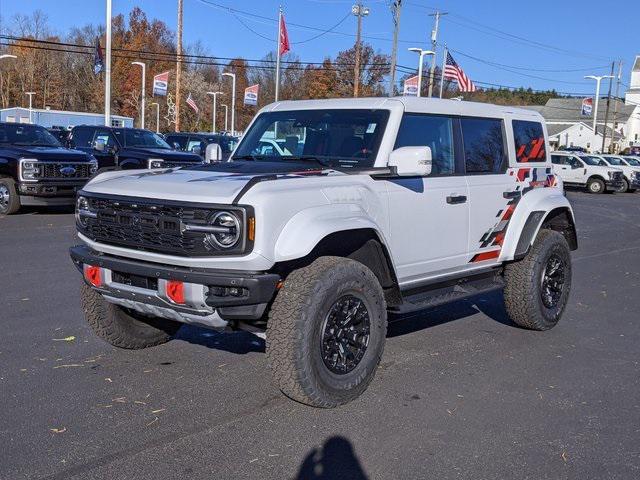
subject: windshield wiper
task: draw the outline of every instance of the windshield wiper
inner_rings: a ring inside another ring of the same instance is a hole
[[[290,161],[301,161],[314,162],[319,164],[324,167],[331,168],[335,168],[332,163],[314,156],[294,156],[286,158]]]
[[[235,161],[236,160],[247,160],[252,161],[261,160],[265,158],[265,156],[263,155],[254,155],[248,154],[246,155],[242,155],[234,156],[231,158]]]

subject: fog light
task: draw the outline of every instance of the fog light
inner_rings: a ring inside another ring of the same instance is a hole
[[[184,287],[184,283],[180,281],[168,281],[166,284],[166,293],[168,298],[175,303],[180,304],[185,304]]]
[[[88,282],[95,287],[101,287],[103,283],[102,274],[101,268],[97,266],[93,266],[85,264],[84,263],[83,268],[84,277]]]

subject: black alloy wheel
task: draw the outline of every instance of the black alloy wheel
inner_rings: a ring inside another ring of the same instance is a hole
[[[544,305],[548,308],[553,308],[558,304],[563,292],[565,284],[565,274],[566,266],[564,260],[557,255],[554,254],[549,257],[542,274],[541,297]]]
[[[371,323],[368,310],[363,300],[352,294],[348,294],[341,297],[332,305],[324,321],[321,337],[321,353],[324,364],[331,372],[341,375],[351,372],[360,362],[364,356],[369,343]]]

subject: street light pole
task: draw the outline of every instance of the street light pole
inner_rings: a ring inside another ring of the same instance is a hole
[[[234,136],[235,134],[235,111],[236,89],[236,75],[233,73],[226,72],[221,75],[231,77],[232,81],[232,90],[231,113],[231,135]]]
[[[225,132],[228,132],[228,106],[225,104],[220,105],[225,108]]]
[[[360,72],[361,42],[362,18],[370,13],[369,8],[363,6],[361,2],[359,2],[351,7],[353,15],[357,16],[357,29],[355,51],[354,83],[354,87],[353,96],[357,98],[359,96]]]
[[[593,107],[593,120],[592,127],[593,131],[592,144],[592,152],[595,147],[597,138],[597,134],[596,130],[597,126],[597,118],[599,98],[600,88],[601,81],[606,78],[613,78],[613,75],[605,75],[599,76],[590,75],[583,77],[586,79],[592,79],[596,81],[596,88],[595,99]]]
[[[432,49],[434,52],[432,62],[430,68],[429,81],[428,96],[431,97],[433,92],[434,76],[435,71],[436,55],[435,53],[437,45],[437,40],[439,25],[439,21],[441,16],[449,14],[446,12],[437,11],[433,14],[428,15],[434,17],[434,28],[432,31],[431,39],[432,43]],[[443,72],[440,73],[443,75]]]
[[[425,50],[416,47],[408,48],[409,51],[414,52],[419,54],[418,77],[418,82],[417,97],[421,97],[421,88],[423,72],[423,57],[427,55],[434,55],[434,62],[435,60],[435,52],[430,50]]]
[[[159,133],[159,107],[160,107],[159,103],[155,102],[152,102],[151,105],[156,107],[156,133]]]
[[[216,119],[217,95],[222,94],[224,93],[220,91],[212,92],[214,91],[210,91],[206,94],[213,96],[213,100],[212,121],[212,133],[216,133]]]
[[[111,99],[111,59],[112,27],[112,0],[106,0],[106,49],[105,82],[105,103],[104,108],[105,122],[105,126],[110,127],[111,123],[110,103]]]
[[[145,90],[146,76],[146,64],[142,62],[134,61],[136,62],[132,62],[132,65],[136,65],[141,66],[142,72],[142,79],[141,94],[142,98],[141,103],[141,128],[144,129],[145,127],[145,102],[146,94]]]
[[[29,123],[31,124],[33,123],[32,114],[32,97],[37,93],[35,92],[24,92],[26,93],[24,94],[29,96]]]

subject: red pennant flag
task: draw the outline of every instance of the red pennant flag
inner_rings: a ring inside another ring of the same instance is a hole
[[[282,55],[290,51],[290,47],[286,25],[284,19],[284,15],[280,15],[280,29],[279,50],[279,54]]]

